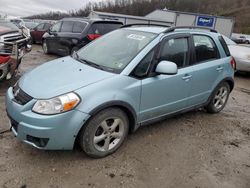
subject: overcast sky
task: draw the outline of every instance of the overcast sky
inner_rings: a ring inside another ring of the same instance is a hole
[[[66,12],[70,10],[74,10],[83,7],[86,3],[90,2],[94,2],[103,1],[101,0],[0,0],[0,14],[3,15],[8,14],[6,15],[21,17],[31,15],[48,12],[51,11],[59,11]]]

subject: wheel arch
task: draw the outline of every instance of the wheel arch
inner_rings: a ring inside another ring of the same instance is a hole
[[[211,99],[214,94],[214,93],[220,84],[224,83],[224,82],[228,83],[230,88],[230,91],[231,93],[234,88],[234,82],[233,78],[229,77],[228,77],[226,78],[225,78],[218,83],[213,89],[212,92],[209,97],[206,103],[205,102],[205,106],[209,103]]]
[[[226,79],[222,80],[223,81],[218,84],[221,84],[223,82],[227,82],[229,84],[230,88],[230,91],[231,93],[234,88],[234,80],[231,78],[224,78]]]
[[[109,101],[111,102],[107,102],[103,104],[102,104],[90,111],[90,116],[92,117],[101,111],[105,109],[110,108],[116,107],[121,109],[127,114],[129,122],[129,132],[133,132],[138,128],[137,123],[137,116],[135,111],[133,107],[129,104],[123,101]]]

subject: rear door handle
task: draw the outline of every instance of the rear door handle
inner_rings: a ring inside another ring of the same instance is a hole
[[[216,68],[216,71],[220,71],[219,72],[223,70],[225,68],[221,67]]]
[[[181,78],[184,80],[188,80],[192,78],[192,75],[185,75],[185,76]]]

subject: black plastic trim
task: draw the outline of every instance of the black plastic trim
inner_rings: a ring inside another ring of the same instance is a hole
[[[135,111],[133,107],[129,104],[123,101],[117,100],[113,101],[112,101],[104,103],[90,111],[89,114],[89,115],[93,116],[102,110],[106,109],[107,108],[116,106],[121,107],[127,110],[125,112],[130,114],[127,114],[130,122],[130,131],[133,132],[138,128],[137,123],[137,116]]]

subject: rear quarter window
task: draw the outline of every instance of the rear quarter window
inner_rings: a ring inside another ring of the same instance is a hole
[[[112,31],[117,29],[121,27],[123,25],[118,23],[117,24],[113,23],[95,23],[93,24],[92,24],[91,28],[89,32],[89,33],[94,34],[104,35],[105,34]]]
[[[226,42],[222,36],[219,36],[218,38],[225,52],[226,56],[231,56],[229,49],[226,43]]]
[[[73,33],[82,33],[85,28],[87,24],[88,23],[80,22],[75,22],[73,28]]]

